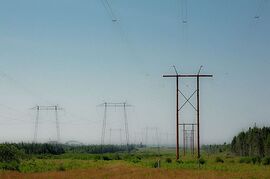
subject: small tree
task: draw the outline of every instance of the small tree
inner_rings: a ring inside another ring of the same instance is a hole
[[[0,147],[0,168],[10,170],[18,170],[19,168],[20,160],[21,160],[23,156],[23,152],[22,152],[15,147],[15,146],[8,144],[1,144]]]
[[[264,148],[265,152],[265,156],[266,156],[270,157],[270,134],[268,134],[267,139],[266,139]]]

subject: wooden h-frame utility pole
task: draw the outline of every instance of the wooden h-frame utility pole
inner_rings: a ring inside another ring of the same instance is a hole
[[[211,77],[213,77],[213,75],[205,74],[200,74],[200,73],[202,66],[200,68],[197,74],[178,74],[177,70],[176,70],[175,66],[173,66],[176,74],[174,75],[163,75],[163,77],[174,78],[176,79],[176,160],[180,159],[179,158],[179,113],[183,106],[187,103],[188,103],[194,108],[197,113],[197,124],[196,122],[197,130],[197,149],[198,147],[197,153],[197,157],[200,158],[200,104],[200,97],[199,99],[200,92],[199,90],[200,86],[200,78]],[[188,99],[179,89],[179,78],[196,78],[196,89],[190,97]],[[189,100],[191,99],[191,98],[196,92],[197,104],[196,108]],[[183,104],[179,109],[179,93],[184,97],[186,101]]]

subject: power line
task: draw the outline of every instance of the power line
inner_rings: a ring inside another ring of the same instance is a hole
[[[112,7],[112,3],[107,0],[99,0],[101,1],[104,8],[109,16],[111,21],[112,21],[115,26],[116,30],[119,32],[121,41],[122,41],[123,47],[124,45],[126,49],[132,57],[133,58],[137,60],[140,58],[136,52],[133,51],[135,51],[133,46],[132,46],[127,34],[127,33],[124,29],[121,23],[120,22],[119,17],[116,16]]]
[[[259,0],[257,8],[254,16],[252,17],[256,20],[260,19],[262,14],[265,7],[268,2],[268,0]]]
[[[6,105],[4,104],[0,104],[0,106],[1,106],[9,110],[9,111],[13,111],[21,113],[20,114],[20,115],[29,116],[31,115],[29,114],[14,108]]]
[[[9,81],[16,85],[25,92],[29,94],[30,95],[35,98],[43,101],[47,103],[51,103],[49,101],[43,98],[39,95],[38,95],[28,88],[23,84],[6,73],[1,70],[0,71],[0,77],[1,77],[8,80]]]
[[[1,118],[8,119],[8,121],[12,120],[13,121],[28,122],[30,121],[24,120],[17,118],[12,117],[1,114],[0,113]]]
[[[117,20],[117,19],[114,13],[111,5],[108,1],[109,0],[100,0],[103,6],[107,13],[110,17],[113,22],[116,22]]]

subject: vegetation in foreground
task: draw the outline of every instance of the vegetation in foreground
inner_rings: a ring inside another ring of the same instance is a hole
[[[175,160],[174,148],[146,148],[143,146],[130,145],[128,150],[126,146],[115,146],[109,145],[101,147],[102,146],[74,146],[51,144],[21,144],[0,144],[0,176],[6,172],[6,170],[11,170],[23,173],[36,173],[54,171],[69,171],[79,169],[92,169],[107,168],[111,166],[122,166],[147,169],[158,168],[174,170],[203,171],[214,171],[223,173],[225,175],[229,173],[237,174],[237,176],[246,176],[246,175],[257,178],[259,177],[270,178],[270,158],[266,152],[262,155],[257,155],[247,152],[245,156],[241,156],[232,149],[232,144],[202,146],[202,158],[198,159],[191,155],[181,156],[180,160],[176,161]],[[260,131],[256,129],[250,129],[247,133],[251,131]],[[256,147],[251,151],[255,151]],[[248,137],[250,134],[246,134]]]
[[[175,161],[174,150],[166,148],[161,148],[159,154],[157,148],[143,148],[131,151],[130,153],[126,152],[109,153],[105,154],[90,154],[68,153],[57,155],[34,155],[29,158],[23,158],[20,162],[16,172],[0,171],[0,175],[1,179],[5,175],[29,178],[35,178],[38,176],[45,176],[42,178],[46,178],[54,176],[61,176],[64,178],[74,176],[74,174],[87,178],[86,173],[107,178],[110,174],[127,176],[127,171],[130,171],[132,175],[138,178],[153,176],[158,176],[157,173],[163,176],[165,179],[167,175],[171,177],[186,174],[189,176],[194,176],[200,174],[204,176],[230,176],[236,178],[244,177],[263,178],[270,178],[270,165],[264,165],[263,161],[253,163],[251,157],[240,157],[232,156],[225,152],[209,155],[205,152],[202,158],[198,160],[194,157],[190,155],[183,157],[181,155],[181,160]],[[133,172],[135,171],[139,172],[136,174]],[[114,173],[117,171],[121,173]]]

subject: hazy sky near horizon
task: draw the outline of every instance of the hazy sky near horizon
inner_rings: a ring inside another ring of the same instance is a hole
[[[269,117],[270,81],[269,69],[270,65],[270,2],[266,0],[205,0],[201,1],[189,0],[127,0],[108,0],[117,21],[114,21],[100,0],[23,0],[0,0],[0,130],[0,141],[32,141],[34,132],[35,111],[29,109],[37,105],[53,105],[57,104],[65,109],[59,112],[61,141],[76,140],[89,143],[100,143],[103,115],[103,108],[96,106],[104,102],[119,102],[126,101],[134,106],[128,109],[128,118],[131,141],[145,141],[145,127],[149,128],[148,140],[155,144],[155,128],[158,128],[161,143],[174,143],[175,123],[175,80],[162,78],[163,74],[175,73],[171,66],[175,65],[180,73],[196,73],[201,65],[203,65],[202,73],[214,74],[214,79],[201,79],[201,143],[218,143],[229,142],[238,132],[256,124],[260,126],[270,125]],[[56,136],[53,112],[41,112],[38,137],[40,141],[54,140]],[[112,135],[112,142],[119,142],[119,134],[116,129],[123,128],[123,110],[113,108],[108,111],[106,138],[108,142],[109,129],[115,129]],[[193,92],[195,80],[180,80],[181,91],[188,96]],[[188,104],[180,117],[181,122],[193,122],[196,114]],[[185,25],[181,20],[188,20]],[[195,97],[190,102],[195,102]]]

